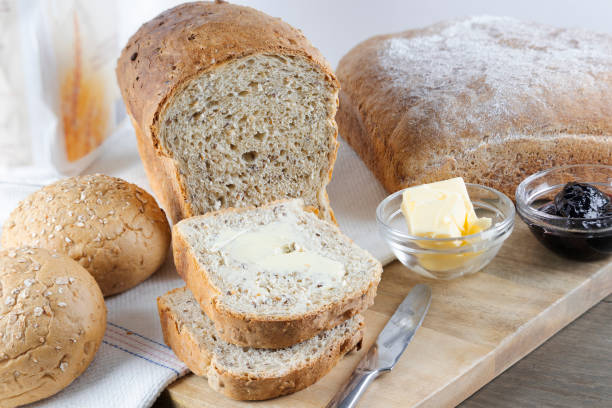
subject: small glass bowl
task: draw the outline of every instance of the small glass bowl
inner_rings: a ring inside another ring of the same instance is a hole
[[[595,186],[612,197],[612,166],[604,165],[593,165],[583,164],[557,167],[533,174],[520,183],[516,191],[516,202],[518,214],[528,226],[536,238],[545,246],[560,255],[571,259],[588,261],[606,258],[612,253],[612,216],[591,219],[581,218],[567,218],[549,214],[540,210],[545,206],[553,201],[556,194],[570,181],[587,183]]]
[[[510,235],[514,226],[515,208],[511,200],[502,193],[494,189],[479,185],[466,183],[467,190],[478,217],[487,217],[492,219],[492,226],[487,230],[458,238],[428,238],[409,235],[407,224],[401,209],[402,195],[404,190],[397,191],[386,198],[380,203],[376,211],[377,221],[380,232],[399,261],[413,271],[428,278],[441,279],[451,279],[480,271],[495,257],[504,242]]]

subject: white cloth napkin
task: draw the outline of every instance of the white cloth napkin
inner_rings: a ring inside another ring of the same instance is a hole
[[[68,387],[55,396],[32,405],[36,407],[69,408],[149,407],[168,384],[187,373],[188,369],[163,342],[156,305],[156,298],[170,290],[185,285],[175,271],[170,255],[165,265],[149,279],[132,290],[106,299],[108,310],[108,324],[103,342],[93,362],[83,374]],[[341,141],[332,181],[328,189],[329,196],[341,229],[359,245],[368,250],[385,265],[392,260],[393,256],[383,240],[379,237],[375,220],[375,208],[386,194],[382,187],[354,152],[345,142]],[[102,173],[123,178],[151,191],[136,149],[135,136],[130,128],[114,136],[114,142],[109,144],[100,158],[88,169],[86,173]],[[40,187],[35,181],[29,185],[0,182],[0,223],[4,221],[19,201]]]

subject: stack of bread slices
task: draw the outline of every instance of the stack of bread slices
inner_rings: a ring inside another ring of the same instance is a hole
[[[159,298],[158,305],[165,341],[196,375],[206,376],[211,387],[235,399],[260,400],[295,392],[312,384],[328,372],[341,357],[359,344],[363,335],[363,318],[361,314],[373,301],[382,270],[380,263],[342,234],[336,226],[322,220],[306,209],[301,199],[273,203],[257,208],[223,210],[183,220],[173,227],[173,251],[177,270],[186,282],[188,287],[176,289]]]
[[[325,189],[330,179],[337,149],[336,115],[339,85],[328,63],[298,29],[253,9],[220,2],[191,2],[171,9],[142,26],[125,47],[117,65],[118,81],[137,135],[139,150],[151,185],[163,207],[176,224],[172,232],[175,267],[188,286],[171,291],[157,300],[165,340],[195,374],[206,376],[211,387],[235,399],[262,400],[294,392],[311,385],[329,371],[341,357],[359,344],[363,335],[363,311],[372,304],[382,270],[381,264],[339,231]]]

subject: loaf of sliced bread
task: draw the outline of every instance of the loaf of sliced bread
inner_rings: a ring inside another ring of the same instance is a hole
[[[161,14],[141,27],[130,39],[117,63],[118,81],[138,138],[139,150],[151,185],[161,203],[174,221],[226,207],[258,206],[278,199],[301,197],[325,219],[333,219],[326,192],[337,150],[335,114],[337,109],[339,86],[328,63],[300,31],[282,21],[251,8],[219,2],[194,2],[180,5]]]
[[[280,348],[297,344],[339,324],[369,307],[373,302],[382,271],[382,265],[366,251],[358,247],[335,226],[318,218],[304,207],[301,199],[272,203],[258,208],[228,209],[184,220],[175,225],[173,231],[173,248],[176,267],[206,314],[211,318],[220,337],[233,344],[263,348]]]
[[[263,400],[298,391],[314,383],[334,367],[340,358],[358,345],[363,337],[363,317],[358,315],[329,330],[320,333],[314,337],[293,346],[281,349],[261,349],[242,347],[227,343],[216,332],[213,322],[203,313],[194,297],[187,288],[178,288],[158,298],[158,308],[165,341],[174,351],[177,356],[197,375],[206,376],[209,384],[213,389],[235,399],[246,400]]]

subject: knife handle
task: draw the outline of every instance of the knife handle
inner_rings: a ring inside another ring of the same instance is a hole
[[[332,399],[329,403],[326,408],[351,408],[355,407],[358,401],[371,382],[379,376],[380,372],[377,370],[365,370],[358,367],[352,374],[348,382]]]

